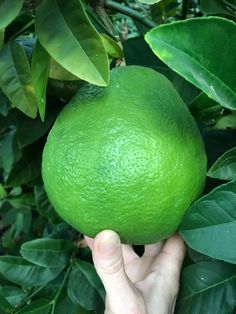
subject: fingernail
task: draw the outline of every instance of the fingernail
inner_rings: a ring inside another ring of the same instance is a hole
[[[109,234],[105,236],[104,237],[101,241],[99,245],[99,252],[102,256],[106,257],[111,255],[115,253],[120,244],[120,241],[118,236],[114,234],[113,235],[109,235]]]

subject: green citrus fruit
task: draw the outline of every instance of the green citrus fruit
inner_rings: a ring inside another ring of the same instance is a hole
[[[103,88],[87,85],[61,113],[50,132],[43,154],[42,172],[46,190],[50,200],[59,215],[75,228],[87,235],[94,237],[100,230],[111,229],[118,232],[123,242],[135,244],[148,244],[167,237],[175,231],[188,207],[200,194],[204,186],[206,174],[206,158],[203,142],[196,124],[189,111],[172,85],[165,77],[151,69],[137,66],[119,67],[111,72],[111,83],[107,88]]]

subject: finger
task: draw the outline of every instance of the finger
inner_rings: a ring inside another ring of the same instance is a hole
[[[136,254],[131,245],[124,244],[121,246],[122,248],[124,263],[126,264],[131,262],[135,259],[140,257]],[[91,250],[93,250],[94,240],[94,238],[89,237],[85,235],[84,234],[84,238],[87,244]]]
[[[135,252],[132,246],[130,245],[124,245],[124,244],[121,246],[122,248],[124,263],[125,265],[134,261],[134,260],[139,258],[139,257]]]
[[[163,247],[162,252],[163,252],[169,256],[170,256],[172,260],[176,261],[179,265],[181,267],[185,256],[186,250],[185,245],[183,240],[178,233],[176,233],[166,241],[165,245]]]
[[[94,240],[94,239],[85,235],[84,234],[84,238],[87,244],[91,250],[93,250]]]
[[[160,252],[163,247],[164,243],[164,241],[160,241],[154,244],[148,245],[145,246],[145,250],[143,256],[154,257],[156,257]]]
[[[166,241],[160,253],[155,260],[153,264],[154,268],[158,267],[161,265],[177,274],[179,274],[184,258],[186,251],[185,245],[184,242],[180,236],[176,233],[168,239]]]
[[[125,272],[121,246],[120,240],[118,236],[115,232],[107,230],[108,231],[103,231],[98,234],[95,239],[94,242],[92,254],[93,254],[94,266],[102,281],[110,301],[112,300],[116,303],[122,302],[123,303],[128,302],[129,298],[130,297],[134,298],[135,293],[133,288]]]

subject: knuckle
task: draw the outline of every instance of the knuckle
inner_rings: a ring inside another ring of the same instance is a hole
[[[108,274],[112,275],[110,274],[116,274],[122,271],[123,267],[123,265],[122,260],[118,259],[117,261],[113,262],[108,261],[104,263],[100,269],[102,273]]]

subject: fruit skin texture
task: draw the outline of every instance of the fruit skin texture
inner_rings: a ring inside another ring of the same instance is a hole
[[[203,142],[196,124],[189,111],[172,85],[164,76],[151,69],[138,66],[119,67],[112,71],[110,85],[106,88],[100,88],[89,85],[83,89],[61,113],[50,132],[43,153],[42,173],[46,191],[53,206],[60,216],[76,229],[93,238],[100,230],[111,229],[118,232],[123,243],[142,244],[153,243],[169,236],[177,230],[183,216],[190,205],[201,193],[205,182],[206,172],[206,157]]]

